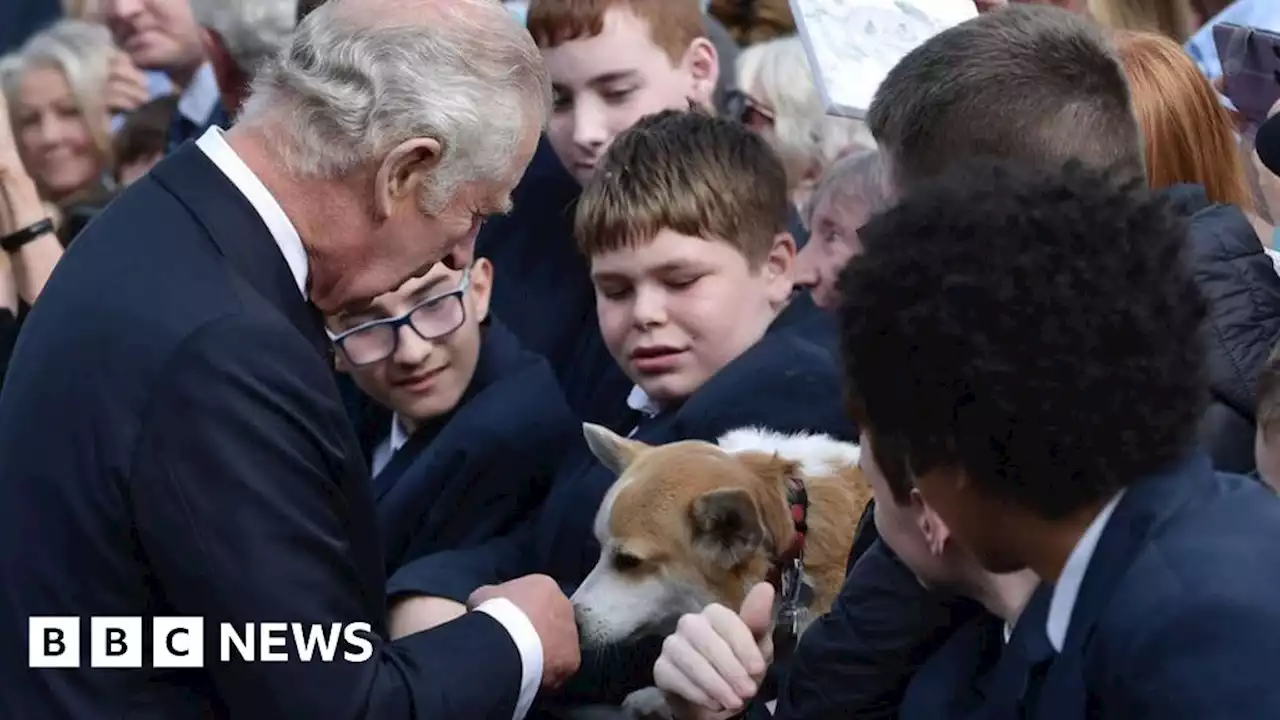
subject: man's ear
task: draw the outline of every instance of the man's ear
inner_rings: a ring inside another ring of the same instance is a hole
[[[769,299],[776,306],[781,306],[791,297],[795,284],[795,262],[797,253],[795,240],[789,232],[781,232],[774,237],[773,244],[761,270],[766,274],[769,290]]]
[[[690,99],[697,104],[709,110],[714,108],[713,98],[720,74],[719,59],[714,44],[706,37],[699,37],[692,42],[682,58],[682,65],[691,77]]]
[[[602,426],[590,423],[583,423],[584,436],[590,450],[601,463],[619,477],[642,451],[649,448],[647,444],[625,438]]]
[[[379,167],[375,180],[375,210],[378,221],[390,217],[394,207],[408,200],[416,205],[424,188],[428,186],[432,173],[439,164],[443,148],[440,142],[433,138],[414,138],[400,143],[387,154]]]
[[[931,553],[936,557],[941,557],[945,550],[950,533],[948,526],[934,510],[925,502],[921,493],[917,490],[913,489],[910,496],[910,501],[916,520],[917,526],[922,534]]]
[[[744,489],[722,489],[711,491],[695,499],[689,508],[693,531],[693,545],[695,550],[719,566],[727,568],[735,567],[750,558],[764,544],[765,536],[763,521],[751,495]]]
[[[470,289],[477,319],[480,323],[487,319],[491,300],[494,276],[492,263],[486,258],[480,257],[473,262],[471,273],[471,282]]]

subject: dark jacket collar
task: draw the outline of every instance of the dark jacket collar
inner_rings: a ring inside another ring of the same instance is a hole
[[[464,412],[468,403],[487,388],[514,374],[527,365],[539,361],[540,357],[526,350],[512,333],[496,320],[492,319],[483,324],[480,351],[475,371],[469,384],[452,410],[418,426],[402,447],[395,451],[391,459],[378,475],[375,482],[375,495],[380,498],[412,464],[416,456],[434,440],[455,417]]]
[[[1123,576],[1150,538],[1167,521],[1212,488],[1215,475],[1211,462],[1204,452],[1196,450],[1173,463],[1166,469],[1129,486],[1103,531],[1086,571],[1075,603],[1063,648],[1064,653],[1083,646]]]
[[[194,143],[187,143],[155,167],[150,174],[188,208],[229,263],[251,286],[282,313],[315,347],[326,358],[330,357],[331,348],[320,314],[304,297],[276,241],[253,206],[242,193]]]

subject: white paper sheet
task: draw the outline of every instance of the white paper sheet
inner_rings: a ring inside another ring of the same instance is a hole
[[[976,5],[970,0],[789,0],[827,114],[859,119],[864,118],[877,88],[889,71],[902,57],[938,32],[977,16]]]

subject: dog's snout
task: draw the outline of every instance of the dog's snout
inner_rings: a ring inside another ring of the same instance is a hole
[[[578,604],[573,605],[575,623],[580,637],[583,633],[589,620],[589,611]]]

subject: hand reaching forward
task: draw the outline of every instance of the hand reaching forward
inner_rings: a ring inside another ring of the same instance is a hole
[[[573,607],[556,582],[546,575],[529,575],[495,586],[485,586],[474,591],[468,601],[468,606],[474,608],[491,598],[506,598],[526,614],[538,635],[543,648],[543,688],[556,688],[577,672],[581,661],[579,640]]]
[[[774,590],[768,583],[759,583],[749,592],[738,613],[717,603],[707,606],[701,613],[685,615],[679,620],[676,632],[665,639],[661,655],[654,666],[654,684],[666,693],[669,705],[678,716],[687,720],[722,720],[740,713],[757,692],[773,655],[771,632]]]

